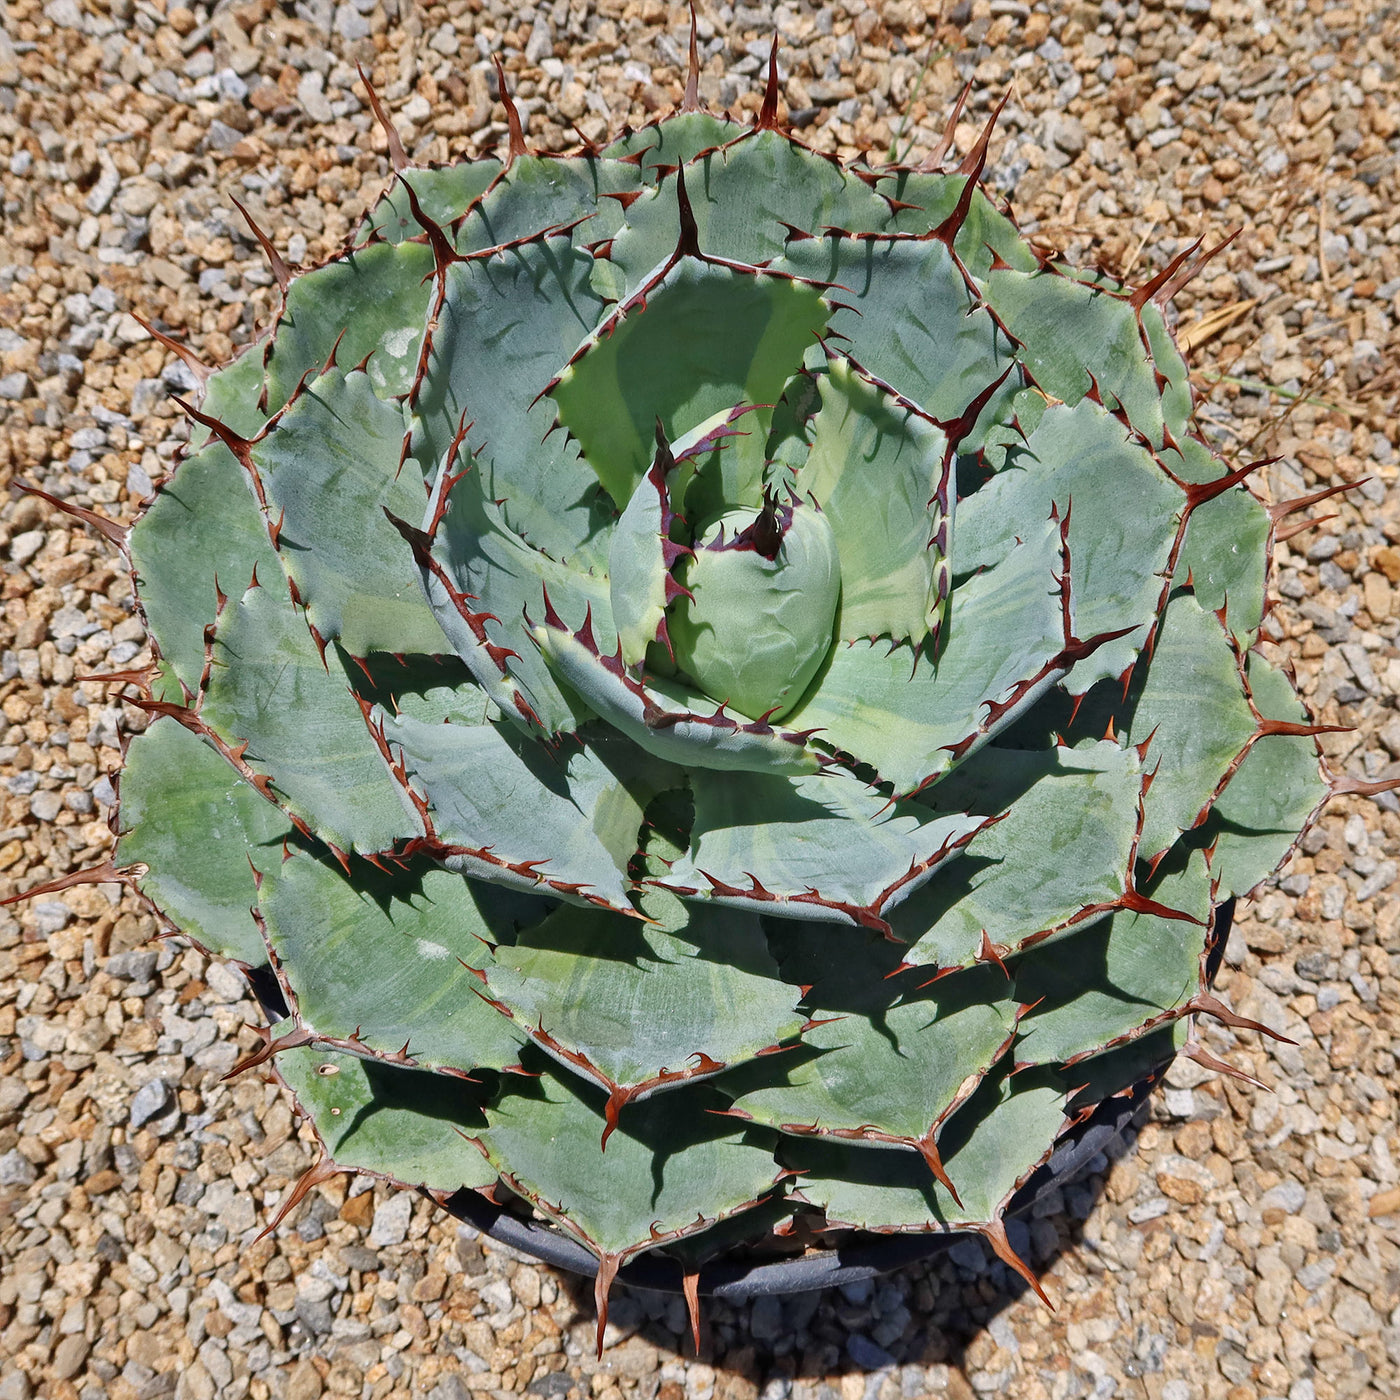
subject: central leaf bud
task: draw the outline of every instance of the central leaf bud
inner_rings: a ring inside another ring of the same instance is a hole
[[[771,711],[776,720],[797,704],[830,650],[840,589],[840,567],[834,533],[818,507],[798,499],[779,505],[769,496],[756,519],[752,510],[730,510],[713,521],[701,534],[680,580],[694,597],[680,597],[670,611],[668,626],[677,664],[712,697],[754,720]]]

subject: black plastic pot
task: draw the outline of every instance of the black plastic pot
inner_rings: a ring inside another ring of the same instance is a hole
[[[832,1250],[771,1262],[719,1259],[701,1267],[698,1289],[702,1295],[735,1302],[760,1296],[806,1292],[867,1280],[940,1254],[965,1237],[966,1232],[857,1236]],[[1090,1116],[1066,1134],[1051,1156],[1023,1184],[1006,1212],[1011,1218],[1027,1214],[1042,1198],[1085,1177],[1095,1159],[1117,1147],[1144,1109],[1154,1086],[1170,1063],[1170,1057],[1154,1067],[1129,1091],[1100,1103]],[[581,1244],[544,1222],[522,1218],[470,1191],[462,1190],[442,1204],[453,1215],[494,1240],[550,1266],[586,1276],[597,1274],[597,1258]],[[616,1276],[622,1283],[649,1290],[682,1293],[682,1274],[678,1262],[648,1253],[626,1265]],[[1217,908],[1207,960],[1207,980],[1213,982],[1231,928],[1235,903],[1232,898]],[[255,988],[272,1020],[285,1013],[275,980],[268,976],[265,986],[255,981]]]

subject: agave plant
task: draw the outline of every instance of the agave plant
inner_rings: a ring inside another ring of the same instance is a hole
[[[178,346],[202,379],[189,452],[128,532],[98,521],[127,553],[156,663],[112,678],[151,720],[125,753],[116,863],[54,883],[123,878],[208,954],[274,972],[288,1013],[240,1067],[270,1066],[325,1149],[277,1215],[331,1171],[361,1171],[447,1199],[464,1189],[527,1205],[597,1255],[600,1325],[617,1268],[647,1250],[679,1258],[692,1296],[703,1259],[770,1233],[975,1231],[1034,1284],[1006,1238],[1005,1205],[1069,1127],[1182,1052],[1220,1070],[1195,1029],[1202,1014],[1249,1027],[1211,995],[1206,969],[1217,909],[1271,874],[1329,794],[1368,788],[1329,772],[1288,674],[1257,651],[1273,546],[1296,502],[1270,507],[1192,431],[1192,389],[1161,308],[1199,263],[1195,244],[1139,288],[1067,266],[1027,241],[979,183],[992,124],[959,167],[877,168],[837,163],[782,130],[774,68],[752,126],[703,111],[692,79],[677,113],[567,157],[528,153],[512,106],[509,159],[413,167],[386,119],[395,180],[341,254],[295,276],[266,241],[283,304],[262,340],[213,373]]]

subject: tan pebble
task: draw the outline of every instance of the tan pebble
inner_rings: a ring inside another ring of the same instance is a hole
[[[227,1337],[232,1328],[232,1322],[222,1311],[216,1308],[206,1315],[205,1322],[205,1329],[211,1335],[217,1338]]]
[[[87,555],[75,554],[45,561],[40,567],[38,571],[45,584],[55,587],[60,587],[75,581],[88,571],[91,561]]]
[[[657,1356],[655,1348],[639,1336],[634,1336],[609,1352],[609,1361],[612,1367],[622,1375],[639,1379],[652,1373],[657,1368]]]
[[[1254,1291],[1254,1309],[1261,1323],[1268,1327],[1276,1326],[1282,1317],[1284,1306],[1288,1296],[1290,1279],[1286,1278],[1266,1278],[1257,1284]]]
[[[357,1196],[347,1199],[339,1212],[339,1219],[361,1228],[368,1228],[373,1219],[374,1199],[372,1192],[364,1192]]]
[[[1379,622],[1390,615],[1393,603],[1392,588],[1383,575],[1376,572],[1369,572],[1363,578],[1363,592],[1366,609],[1375,621]]]
[[[363,1384],[363,1371],[348,1360],[341,1359],[337,1361],[331,1368],[326,1380],[326,1388],[332,1394],[359,1397]]]
[[[52,1374],[55,1380],[60,1382],[68,1380],[82,1369],[89,1350],[89,1343],[81,1333],[63,1337],[54,1350],[52,1364]]]
[[[415,1303],[435,1301],[441,1298],[446,1286],[446,1274],[438,1269],[431,1269],[413,1287],[411,1295]]]
[[[521,1266],[512,1277],[511,1286],[517,1300],[528,1310],[532,1310],[539,1306],[540,1298],[540,1280],[538,1272],[529,1266]]]
[[[1174,1139],[1177,1150],[1184,1156],[1196,1160],[1204,1158],[1211,1148],[1210,1125],[1204,1121],[1197,1121],[1188,1123],[1178,1130]]]
[[[105,1169],[95,1173],[87,1179],[84,1184],[87,1195],[91,1197],[103,1195],[121,1185],[121,1177],[115,1170]]]
[[[192,32],[197,25],[198,21],[192,10],[183,6],[177,6],[168,11],[166,18],[172,28],[182,37]]]
[[[1204,1198],[1205,1192],[1201,1183],[1189,1178],[1171,1175],[1167,1172],[1160,1172],[1157,1176],[1157,1185],[1164,1195],[1183,1204],[1190,1205],[1199,1204]]]
[[[280,88],[275,83],[263,83],[252,90],[249,97],[252,106],[263,115],[269,115],[277,108],[285,104],[286,99]]]
[[[323,1382],[320,1374],[314,1365],[308,1360],[302,1359],[292,1371],[287,1386],[286,1394],[287,1400],[317,1400],[323,1392]]]
[[[1034,12],[1024,22],[1021,33],[1025,50],[1029,51],[1038,47],[1048,35],[1051,21],[1049,14]]]
[[[36,497],[23,496],[15,504],[10,515],[10,523],[13,530],[18,533],[33,529],[45,519],[45,508]],[[21,363],[17,357],[22,353],[17,351],[6,358],[7,370],[32,368],[37,359],[39,341],[27,342],[27,347],[32,350],[28,363]]]
[[[1274,954],[1281,953],[1285,947],[1284,935],[1276,926],[1259,924],[1251,922],[1243,932],[1247,946],[1255,951]]]
[[[557,103],[558,109],[562,115],[572,121],[580,119],[587,111],[587,91],[581,83],[571,82],[562,89]]]
[[[949,1369],[947,1376],[947,1385],[945,1393],[949,1400],[975,1400],[975,1393],[970,1383],[962,1371],[957,1369]]]
[[[1375,568],[1380,570],[1392,584],[1400,583],[1400,550],[1390,546],[1386,546],[1375,551],[1372,556],[1372,563]]]
[[[1374,1219],[1382,1216],[1400,1214],[1400,1185],[1378,1193],[1372,1197],[1369,1203],[1367,1212],[1369,1217]]]

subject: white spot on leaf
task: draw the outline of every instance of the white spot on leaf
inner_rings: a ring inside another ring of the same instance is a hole
[[[382,341],[384,352],[393,359],[402,359],[409,354],[417,332],[413,326],[405,326],[388,333]]]

